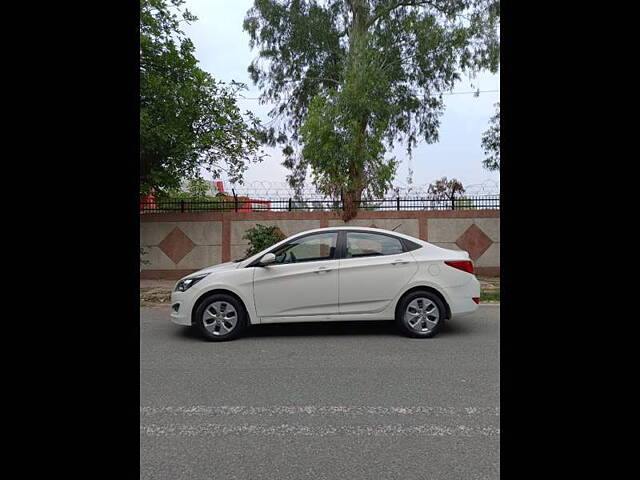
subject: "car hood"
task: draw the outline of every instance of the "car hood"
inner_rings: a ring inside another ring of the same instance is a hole
[[[232,270],[237,268],[239,264],[234,262],[224,262],[226,263],[219,264],[202,269],[187,276],[189,277],[205,273],[215,273],[224,271],[228,270]]]

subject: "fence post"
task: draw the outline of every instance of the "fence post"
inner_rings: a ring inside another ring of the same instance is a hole
[[[181,200],[181,213],[184,213],[185,211],[185,201],[183,200]]]
[[[397,200],[397,211],[400,211],[400,198],[398,195]]]
[[[292,209],[292,201],[291,197],[289,197],[288,204],[288,211],[291,211]]]

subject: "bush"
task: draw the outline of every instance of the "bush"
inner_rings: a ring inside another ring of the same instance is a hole
[[[158,211],[180,211],[180,201],[185,201],[187,206],[187,211],[234,211],[235,207],[234,196],[221,195],[213,196],[208,195],[202,196],[189,192],[173,191],[167,193],[163,192],[156,194],[156,203]],[[239,204],[241,207],[242,197],[238,197]]]
[[[277,243],[286,238],[280,229],[276,226],[265,226],[257,223],[256,226],[251,228],[246,231],[242,238],[249,242],[249,247],[246,252],[246,257],[249,257]]]

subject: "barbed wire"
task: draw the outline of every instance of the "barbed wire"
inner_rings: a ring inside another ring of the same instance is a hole
[[[223,186],[225,192],[230,194],[233,190],[237,195],[246,196],[257,199],[286,199],[296,197],[295,191],[285,182],[255,180],[239,184],[224,183]],[[398,182],[387,193],[386,197],[402,197],[402,198],[427,196],[429,184],[411,185],[402,182]],[[500,185],[499,181],[488,179],[481,183],[466,185],[464,195],[474,196],[485,195],[498,195],[500,192]],[[301,198],[325,199],[329,199],[329,197],[321,193],[312,186],[306,186],[299,192]],[[217,192],[216,183],[221,180],[208,180],[213,192]]]

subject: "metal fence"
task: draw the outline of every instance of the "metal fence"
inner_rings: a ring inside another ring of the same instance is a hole
[[[140,202],[140,213],[185,212],[237,212],[242,213],[272,211],[340,211],[344,209],[342,200],[312,199],[299,200],[292,198],[284,199],[280,198],[269,200],[262,199],[258,200],[237,197],[225,197],[213,200],[154,200]],[[410,211],[433,210],[469,210],[482,209],[500,210],[500,195],[483,195],[477,196],[449,198],[437,197],[416,197],[362,200],[358,202],[360,210],[368,211]]]

